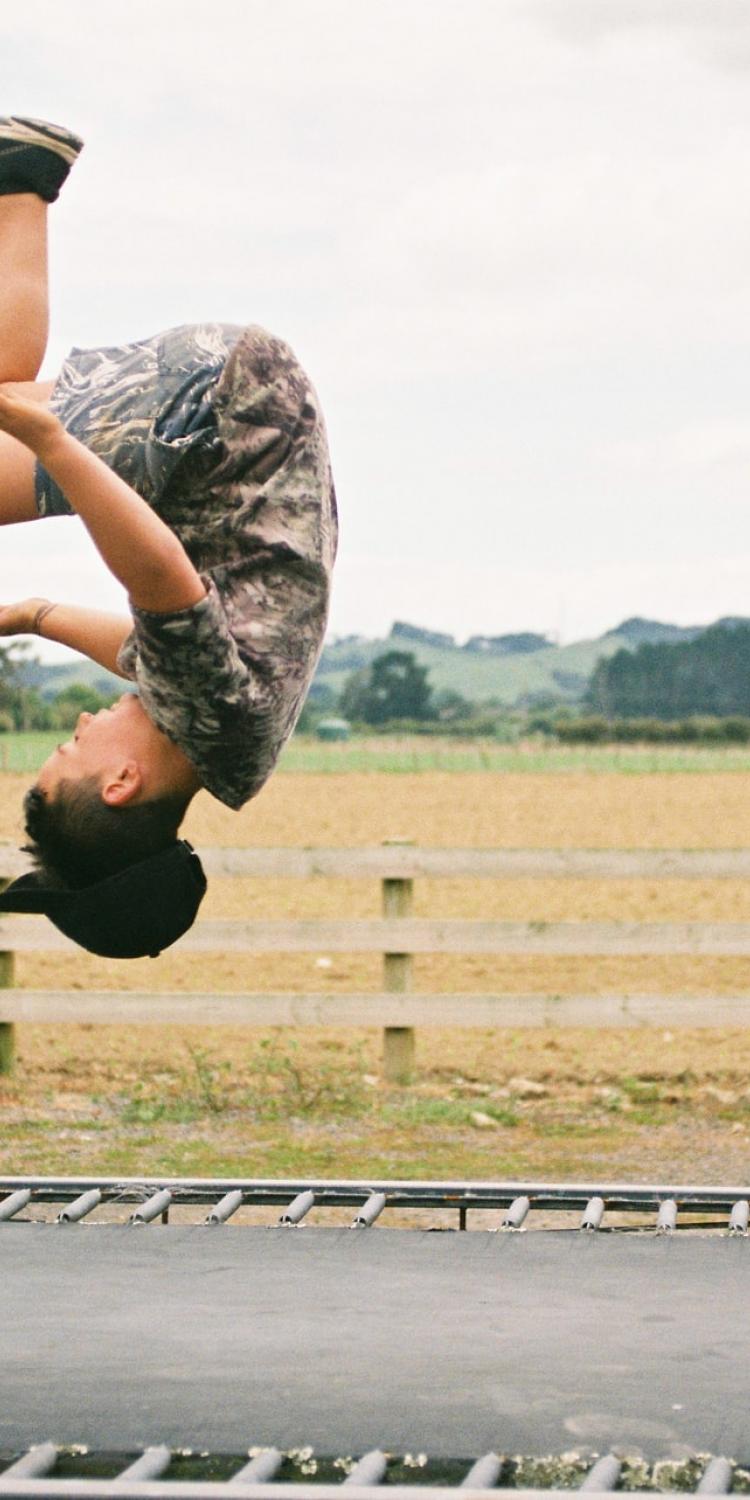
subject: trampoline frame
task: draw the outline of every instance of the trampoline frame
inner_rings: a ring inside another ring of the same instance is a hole
[[[224,1223],[241,1207],[282,1207],[280,1222],[290,1225],[301,1222],[311,1208],[355,1208],[353,1227],[370,1227],[385,1209],[436,1209],[456,1211],[459,1229],[466,1229],[469,1211],[505,1210],[504,1228],[520,1228],[530,1211],[582,1213],[581,1228],[600,1229],[604,1212],[618,1214],[656,1214],[656,1228],[664,1232],[678,1227],[678,1212],[726,1217],[729,1231],[746,1234],[750,1217],[750,1184],[733,1186],[679,1184],[506,1181],[363,1179],[313,1179],[123,1177],[0,1176],[0,1223],[13,1217],[29,1204],[62,1204],[62,1219],[81,1219],[99,1205],[138,1205],[131,1219],[137,1222],[168,1221],[170,1207],[209,1205],[208,1223]]]

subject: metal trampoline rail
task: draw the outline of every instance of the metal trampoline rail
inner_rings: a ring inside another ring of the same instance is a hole
[[[225,1224],[243,1208],[281,1209],[280,1216],[270,1221],[289,1227],[315,1222],[315,1210],[338,1208],[354,1209],[351,1227],[369,1228],[382,1218],[389,1224],[399,1223],[392,1210],[446,1209],[458,1214],[458,1227],[465,1230],[469,1212],[495,1210],[500,1218],[486,1227],[514,1230],[533,1227],[538,1212],[578,1214],[578,1228],[590,1232],[613,1228],[613,1218],[637,1213],[654,1219],[648,1226],[663,1234],[691,1224],[697,1214],[712,1216],[706,1227],[720,1228],[734,1234],[747,1235],[750,1218],[750,1185],[731,1186],[634,1183],[584,1183],[297,1179],[26,1177],[0,1177],[0,1224],[14,1222],[36,1205],[59,1205],[58,1223],[96,1222],[96,1209],[132,1205],[129,1224],[168,1223],[171,1209],[204,1206],[209,1212],[198,1216],[198,1222],[216,1226]]]
[[[385,1486],[392,1500],[443,1500],[458,1490],[466,1500],[483,1500],[503,1496],[513,1500],[539,1500],[540,1489],[501,1486],[505,1461],[492,1452],[471,1463],[463,1479],[443,1484],[387,1484],[388,1455],[378,1449],[364,1455],[341,1482],[273,1482],[284,1458],[275,1448],[263,1451],[225,1480],[165,1478],[172,1456],[167,1446],[150,1447],[111,1478],[57,1477],[53,1474],[58,1451],[48,1442],[23,1455],[0,1475],[0,1495],[6,1500],[22,1500],[26,1497],[58,1497],[62,1500],[183,1500],[337,1500],[343,1488],[361,1500],[379,1500]],[[610,1496],[618,1485],[623,1462],[610,1453],[594,1462],[577,1487],[593,1500]],[[681,1493],[729,1493],[732,1484],[733,1466],[727,1459],[717,1457],[707,1460],[701,1477],[693,1489]],[[547,1487],[540,1493],[562,1500],[576,1489]],[[653,1496],[654,1489],[628,1490],[635,1497]]]

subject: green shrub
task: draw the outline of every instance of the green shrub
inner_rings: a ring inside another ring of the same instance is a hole
[[[611,738],[611,726],[604,717],[594,715],[573,720],[557,722],[555,726],[555,732],[559,740],[564,743],[573,743],[596,744],[605,742]]]
[[[680,720],[664,720],[653,717],[633,717],[608,720],[601,716],[588,716],[554,722],[553,731],[559,741],[564,743],[663,744],[699,744],[750,743],[750,719],[739,716],[723,717],[694,715]]]

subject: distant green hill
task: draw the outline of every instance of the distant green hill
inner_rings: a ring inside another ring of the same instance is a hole
[[[562,647],[546,641],[544,637],[530,632],[497,636],[473,636],[462,646],[449,635],[397,621],[386,638],[378,639],[350,636],[331,641],[325,646],[314,683],[338,696],[347,677],[387,651],[396,649],[413,652],[417,660],[429,669],[433,690],[454,690],[476,703],[492,701],[509,706],[533,703],[543,696],[573,703],[579,699],[597,662],[621,649],[635,650],[639,644],[695,639],[707,626],[685,627],[634,617],[598,638],[576,642]],[[69,663],[50,665],[32,662],[23,667],[23,681],[50,699],[73,683],[84,683],[108,694],[123,690],[123,680],[81,657],[72,655]],[[739,623],[739,617],[727,617],[715,623],[726,625]]]
[[[84,684],[104,694],[122,693],[126,686],[123,679],[80,655],[71,653],[70,662],[58,664],[49,664],[31,661],[23,666],[20,675],[25,686],[35,688],[45,698],[51,699],[73,684]]]
[[[633,617],[599,638],[558,646],[528,634],[500,637],[472,637],[467,646],[460,646],[449,637],[438,637],[446,644],[435,644],[436,633],[397,622],[387,638],[373,640],[353,635],[332,642],[325,647],[314,683],[338,695],[349,673],[369,665],[377,657],[392,649],[409,650],[430,672],[430,683],[434,690],[454,690],[476,703],[492,701],[509,706],[533,703],[543,696],[574,703],[581,697],[597,661],[622,649],[634,650],[645,641],[659,642],[694,638],[708,627],[681,627]],[[536,649],[528,649],[534,641],[540,642]]]

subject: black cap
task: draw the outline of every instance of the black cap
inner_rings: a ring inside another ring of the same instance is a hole
[[[115,958],[155,957],[191,927],[206,889],[206,878],[199,858],[187,841],[179,840],[163,851],[133,865],[99,883],[79,889],[55,889],[42,885],[40,874],[25,874],[0,893],[0,911],[44,913],[64,934],[92,953]]]

